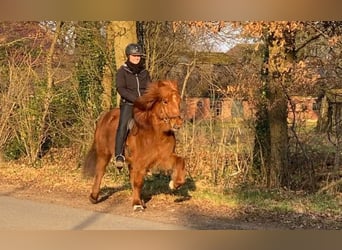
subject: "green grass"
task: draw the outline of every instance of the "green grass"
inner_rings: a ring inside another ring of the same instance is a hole
[[[342,205],[341,200],[338,199],[338,198],[331,195],[325,194],[315,194],[308,197],[308,205],[313,211],[322,212],[342,213]]]
[[[193,195],[200,199],[205,199],[220,205],[235,206],[233,207],[239,206],[244,207],[251,206],[260,209],[272,212],[315,213],[330,213],[336,215],[341,215],[342,213],[341,209],[342,199],[336,196],[325,194],[310,194],[301,192],[297,192],[279,190],[247,189],[238,189],[236,190],[231,190],[228,192],[218,192],[206,190],[196,190]]]
[[[232,207],[236,207],[239,205],[239,201],[234,197],[230,195],[226,195],[218,193],[214,193],[211,191],[204,190],[200,191],[196,191],[191,194],[198,199],[208,200],[209,201],[214,203],[218,205],[226,205]]]

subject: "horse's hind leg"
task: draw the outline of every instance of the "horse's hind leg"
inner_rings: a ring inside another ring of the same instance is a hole
[[[108,163],[110,158],[108,157],[100,157],[97,159],[96,166],[96,171],[94,179],[94,182],[92,187],[92,191],[89,197],[90,202],[94,204],[95,204],[99,201],[98,200],[100,190],[101,182],[105,172],[105,168]]]

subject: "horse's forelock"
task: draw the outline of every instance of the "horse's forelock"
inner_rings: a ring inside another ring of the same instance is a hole
[[[164,87],[169,88],[171,89],[169,90],[178,91],[178,85],[176,81],[170,80],[162,80],[158,82],[158,86],[160,87]]]
[[[135,104],[136,107],[142,110],[151,110],[153,106],[156,101],[159,101],[171,93],[175,93],[176,91],[178,94],[178,86],[176,81],[166,80],[159,80],[161,81],[154,82],[149,85],[144,95],[138,98]]]
[[[164,81],[160,81],[159,85],[158,83],[159,89],[159,99],[161,100],[171,96],[174,96],[179,95],[178,86],[177,82],[168,80]]]

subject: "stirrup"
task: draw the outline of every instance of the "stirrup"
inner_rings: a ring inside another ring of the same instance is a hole
[[[125,156],[121,154],[119,156],[118,154],[115,158],[115,165],[118,169],[122,169],[124,167],[125,163]]]

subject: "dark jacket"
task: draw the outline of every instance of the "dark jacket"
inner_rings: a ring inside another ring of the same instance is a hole
[[[125,64],[118,69],[116,76],[116,82],[117,90],[121,97],[121,101],[124,102],[134,103],[135,100],[145,92],[148,85],[151,81],[151,79],[149,73],[146,69],[144,69],[137,74],[133,74],[133,72],[128,68],[129,67]]]

